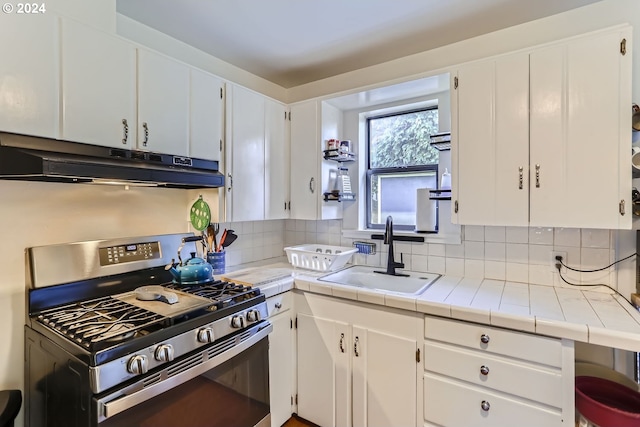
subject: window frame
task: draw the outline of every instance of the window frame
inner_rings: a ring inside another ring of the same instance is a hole
[[[405,110],[396,111],[392,113],[373,115],[366,117],[366,124],[365,128],[366,140],[366,164],[367,168],[366,173],[366,219],[367,229],[384,229],[385,224],[373,224],[371,220],[371,212],[372,204],[371,189],[372,185],[371,180],[372,175],[381,175],[408,174],[412,172],[435,172],[436,180],[436,189],[439,189],[439,163],[435,163],[427,165],[415,166],[371,168],[371,150],[370,121],[383,118],[403,115],[432,110],[438,110],[439,106],[437,104],[432,106]],[[394,229],[398,230],[415,231],[416,224],[410,225],[394,224]]]

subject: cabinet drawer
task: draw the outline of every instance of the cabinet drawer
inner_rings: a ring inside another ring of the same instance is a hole
[[[530,427],[558,427],[563,426],[562,417],[560,411],[551,409],[520,400],[516,398],[486,389],[465,384],[425,372],[424,379],[424,417],[426,421],[445,427],[490,427],[507,426]],[[487,406],[483,409],[483,401]]]
[[[463,346],[485,352],[489,352],[530,361],[556,367],[562,367],[562,348],[560,339],[556,339],[518,332],[477,324],[426,316],[425,321],[425,338]]]
[[[283,312],[288,311],[292,307],[293,303],[292,292],[286,292],[271,297],[267,299],[267,302],[269,317],[271,317]]]
[[[531,365],[517,362],[489,354],[463,348],[456,348],[436,343],[427,342],[425,346],[424,356],[425,370],[463,380],[480,386],[489,387],[496,390],[519,396],[553,406],[562,406],[562,381],[560,369]]]

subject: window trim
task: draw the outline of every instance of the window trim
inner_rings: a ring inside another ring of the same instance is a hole
[[[373,115],[366,118],[365,134],[366,138],[366,180],[365,188],[366,192],[366,223],[367,229],[384,229],[385,224],[373,224],[371,221],[371,176],[375,174],[380,175],[387,175],[412,172],[430,172],[434,171],[436,176],[436,189],[439,189],[438,169],[439,163],[435,163],[427,165],[415,166],[393,167],[371,168],[370,129],[370,121],[372,120],[433,110],[438,110],[439,106],[437,104],[433,106],[396,111],[392,113]],[[394,230],[401,230],[414,231],[416,225],[408,225],[394,224]]]

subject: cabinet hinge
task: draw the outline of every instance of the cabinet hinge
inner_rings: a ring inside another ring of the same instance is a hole
[[[454,213],[458,213],[459,207],[459,205],[457,199],[454,203]]]
[[[458,76],[454,77],[454,89],[457,89],[458,87],[459,82],[458,81],[458,77],[456,77]]]
[[[626,53],[626,37],[625,39],[624,37],[620,43],[620,53],[624,56]]]
[[[223,99],[223,89],[221,86],[220,91],[220,98]]]
[[[420,349],[417,349],[416,352],[416,362],[419,363],[421,359],[420,356]]]
[[[620,201],[619,206],[619,211],[622,216],[626,215],[625,214],[625,201],[624,199]]]

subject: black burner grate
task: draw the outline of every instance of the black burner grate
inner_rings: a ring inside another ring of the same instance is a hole
[[[178,290],[202,297],[210,299],[213,303],[209,310],[219,310],[254,298],[261,294],[259,288],[254,288],[250,286],[230,282],[218,281],[214,281],[208,283],[191,285],[170,283],[165,286],[168,288]]]
[[[38,321],[85,348],[94,351],[116,343],[128,340],[140,335],[145,335],[162,327],[169,319],[162,316],[111,297],[104,297],[98,299],[81,302],[41,312],[37,317]]]

